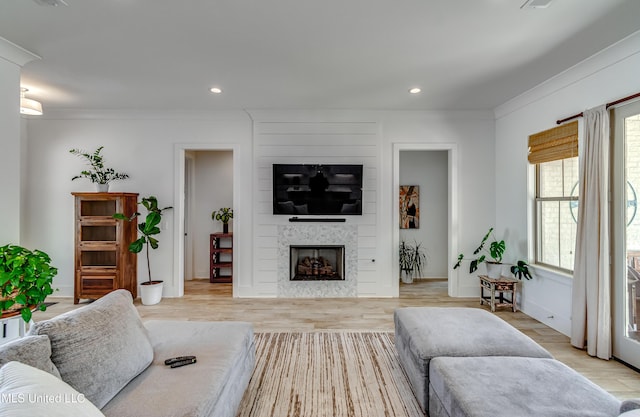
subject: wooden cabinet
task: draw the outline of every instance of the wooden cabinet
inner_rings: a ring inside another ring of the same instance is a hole
[[[210,283],[231,283],[233,274],[233,233],[215,233],[210,235]]]
[[[75,266],[74,305],[81,299],[96,299],[116,289],[125,289],[131,292],[135,299],[137,295],[137,255],[128,251],[129,244],[137,239],[137,219],[130,222],[113,219],[112,215],[119,212],[129,216],[136,212],[138,193],[72,193],[75,198]]]

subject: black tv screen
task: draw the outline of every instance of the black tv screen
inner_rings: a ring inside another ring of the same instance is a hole
[[[362,215],[362,195],[363,165],[315,164],[273,164],[273,214],[280,215]]]

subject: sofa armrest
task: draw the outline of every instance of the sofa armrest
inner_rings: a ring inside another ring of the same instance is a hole
[[[639,409],[640,409],[640,399],[629,399],[623,401],[620,407],[620,413],[624,413],[628,411]]]

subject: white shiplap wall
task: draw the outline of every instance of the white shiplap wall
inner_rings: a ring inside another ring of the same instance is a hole
[[[375,260],[380,252],[378,215],[380,202],[378,197],[380,156],[381,151],[379,125],[376,121],[343,121],[319,120],[315,117],[304,119],[288,117],[295,121],[263,120],[254,120],[254,165],[255,169],[254,188],[254,261],[253,288],[255,296],[278,297],[278,233],[278,225],[296,225],[289,222],[289,215],[272,215],[272,165],[278,163],[289,164],[298,163],[317,164],[363,164],[363,216],[334,216],[346,218],[346,224],[356,226],[358,247],[357,295],[362,296],[385,295],[381,293],[380,277],[385,274],[379,273]],[[332,227],[340,223],[326,223]]]

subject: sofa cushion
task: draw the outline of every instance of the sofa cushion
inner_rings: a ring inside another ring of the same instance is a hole
[[[116,290],[88,305],[45,321],[35,323],[30,329],[29,334],[46,334],[51,341],[52,353],[52,361],[57,367],[63,380],[87,397],[93,403],[100,409],[119,392],[130,381],[147,367],[153,359],[153,350],[146,331],[136,309],[133,305],[131,294],[125,290]]]
[[[51,360],[51,346],[48,336],[44,335],[38,335],[36,336],[26,336],[2,345],[0,345],[0,366],[12,361],[17,361],[42,370],[60,378],[60,374],[58,370]]]
[[[10,417],[105,417],[102,413],[82,395],[63,381],[46,372],[19,362],[11,361],[0,368],[0,416]]]
[[[530,417],[615,417],[619,415],[620,401],[589,380],[559,361],[552,359],[516,357],[439,357],[431,360],[430,366],[429,407],[429,417],[491,417],[507,416]]]
[[[108,417],[134,417],[143,416],[166,417],[186,416],[193,417],[235,417],[241,400],[251,377],[255,362],[255,351],[252,324],[240,322],[152,321],[145,322],[155,353],[152,365],[134,379],[114,398],[101,411]],[[173,369],[163,364],[165,359],[186,355],[195,355],[198,361],[194,364]]]
[[[640,414],[640,398],[634,398],[632,399],[628,399],[623,401],[620,408],[620,412],[623,413],[633,411],[637,411],[639,416]],[[622,414],[625,415],[627,414]]]

